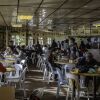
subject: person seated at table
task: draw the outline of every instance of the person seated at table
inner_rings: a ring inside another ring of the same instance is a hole
[[[6,69],[0,61],[0,72],[4,72],[2,73],[6,72]]]
[[[55,70],[57,69],[55,68],[59,68],[61,71],[61,69],[60,65],[59,65],[53,62],[57,59],[56,58],[52,51],[50,51],[48,57],[48,61],[51,65],[54,71]],[[57,78],[57,73],[55,76],[55,81]]]
[[[42,44],[41,46],[38,40],[36,46],[35,44],[35,49],[36,53],[41,55],[43,53],[42,48]]]
[[[52,41],[51,48],[54,49],[58,47],[56,42],[55,39]]]
[[[17,57],[17,61],[18,63],[23,59],[25,59],[25,54],[23,50],[20,50],[22,49],[18,47],[16,48],[17,54],[15,54],[16,59]]]
[[[87,53],[86,56],[86,66],[90,68],[93,68],[95,71],[95,66],[94,68],[95,65],[100,66],[100,62],[96,61],[93,57],[92,53]],[[93,77],[86,77],[85,80],[85,85],[88,86],[91,79],[92,81],[93,79]],[[96,89],[97,91],[100,85],[100,77],[97,77],[96,80],[97,81],[96,84]]]
[[[50,51],[48,55],[48,60],[51,65],[55,71],[57,66],[60,70],[61,68],[57,63],[56,65],[55,60],[57,60],[55,53],[52,51]]]
[[[7,55],[12,55],[13,52],[12,51],[10,47],[7,47],[5,51],[4,52],[5,57]]]
[[[95,67],[94,67],[95,65],[100,65],[100,62],[97,61],[93,58],[93,55],[91,53],[88,52],[87,54],[81,57],[80,57],[76,59],[77,64],[76,65],[77,68],[81,68],[82,70],[84,70],[85,72],[89,71],[90,68],[92,68],[95,69]],[[88,69],[85,71],[84,69]],[[83,69],[82,68],[83,68]],[[81,71],[81,70],[80,71]]]
[[[70,57],[70,59],[76,59],[77,57],[76,52],[77,54],[78,48],[78,47],[77,43],[76,43],[74,38],[71,38],[69,44]]]
[[[5,59],[4,55],[2,54],[4,53],[0,53],[0,59]]]
[[[45,54],[49,53],[48,52],[48,48],[47,45],[44,45],[42,49]]]
[[[95,59],[94,58],[92,54],[93,53],[87,53],[86,56],[86,65],[92,67],[96,65],[100,65],[100,62],[99,62]]]
[[[79,48],[81,52],[85,52],[86,48],[86,46],[84,42],[85,41],[81,41],[80,46],[79,44]]]

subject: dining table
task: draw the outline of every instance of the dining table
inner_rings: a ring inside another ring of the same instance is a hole
[[[6,67],[6,72],[12,72],[16,71],[16,68],[14,67]]]
[[[62,65],[71,64],[75,64],[77,63],[73,60],[65,59],[60,59],[56,61],[54,61],[54,63]]]
[[[92,77],[93,77],[93,100],[97,100],[96,89],[96,77],[100,77],[100,73],[96,72],[94,73],[90,73],[86,72],[88,73],[83,73],[71,71],[70,73],[78,76],[79,79],[79,76]],[[72,94],[73,100],[74,100],[75,94],[75,80],[73,83],[73,90]]]
[[[12,64],[16,63],[16,59],[10,59],[12,58],[8,59],[0,59],[0,62],[5,66],[14,65]]]
[[[1,81],[4,82],[3,86],[5,84],[6,80],[5,76],[11,72],[16,72],[16,68],[14,67],[7,67],[6,65],[5,69],[6,67],[6,72],[2,73],[2,76]]]
[[[64,79],[66,75],[66,72],[68,68],[68,71],[72,69],[72,65],[74,67],[76,64],[77,63],[72,60],[65,59],[61,59],[57,61],[54,61],[54,63],[60,65],[60,66],[62,73]],[[68,65],[68,67],[66,69],[66,65]],[[70,65],[71,65],[71,66],[70,67]]]

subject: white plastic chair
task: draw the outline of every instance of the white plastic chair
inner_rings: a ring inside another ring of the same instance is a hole
[[[8,74],[6,75],[6,79],[8,83],[16,82],[16,79],[19,79],[23,70],[23,66],[20,64],[15,64],[14,66],[16,70],[14,71],[16,72],[10,72],[8,76]]]
[[[53,68],[49,62],[47,62],[47,65],[48,69],[47,67],[48,71],[48,84],[49,84],[51,79],[54,80],[55,73],[56,74],[57,74],[56,70],[53,70]]]
[[[38,60],[37,63],[36,67],[39,68],[40,66],[41,56],[39,55],[37,55]]]
[[[42,57],[39,55],[38,54],[38,59],[36,67],[40,69],[39,70],[43,71],[42,70],[43,68],[41,67],[43,66],[41,66],[44,61]]]
[[[66,87],[68,82],[65,80],[61,71],[59,68],[56,68],[57,73],[58,77],[58,82],[56,83],[58,83],[57,87],[57,91],[56,95],[58,98],[60,90],[61,86],[62,86],[66,85]]]
[[[3,77],[3,73],[1,71],[0,74],[0,87],[6,83],[4,82],[2,82],[2,78],[3,78],[2,75]]]
[[[47,81],[48,77],[48,71],[47,66],[45,61],[44,61],[41,66],[42,66],[43,70],[43,80],[46,81]]]
[[[27,58],[26,56],[25,61],[23,65],[25,67],[27,67],[27,71],[29,71],[28,64],[28,56]]]
[[[26,66],[22,72],[19,77],[15,77],[7,78],[6,79],[8,83],[11,82],[9,83],[14,83],[14,84],[16,88],[16,84],[19,84],[19,89],[23,89],[24,93],[24,97],[26,95],[25,90],[25,83],[24,85],[25,80],[25,76],[27,69],[27,68]]]
[[[31,54],[32,63],[34,64],[35,62],[35,57],[36,53],[35,52]]]
[[[27,71],[28,69],[27,61],[26,60],[28,59],[24,59],[20,61],[20,64],[24,67],[22,68],[27,67]]]
[[[68,64],[64,65],[64,72],[66,76],[66,72],[70,72],[74,67],[75,69],[75,64]]]
[[[71,89],[72,91],[73,89],[73,84],[72,84],[74,79],[75,83],[76,89],[76,98],[75,96],[76,100],[79,100],[80,99],[80,95],[81,91],[83,91],[87,92],[87,96],[88,100],[89,100],[89,92],[87,87],[81,87],[79,78],[77,77],[79,76],[69,73],[66,74],[66,79],[67,79],[69,83],[68,84],[68,89],[67,93],[66,100],[68,100],[69,94]],[[73,100],[74,97],[72,95],[71,98]]]
[[[25,64],[25,59],[21,60],[20,64],[23,65]]]
[[[23,70],[23,66],[20,64],[14,64],[14,66],[16,69]]]
[[[27,67],[25,67],[19,79],[20,90],[21,89],[23,89],[24,93],[24,96],[26,96],[25,85],[25,81],[27,69]]]

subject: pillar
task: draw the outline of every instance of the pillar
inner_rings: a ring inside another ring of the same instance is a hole
[[[8,40],[9,36],[8,38],[9,34],[8,36],[8,30],[6,26],[6,47],[8,47],[9,39]]]
[[[92,24],[90,24],[90,35],[92,32]]]
[[[29,35],[28,23],[26,21],[26,45],[28,45],[28,33]]]

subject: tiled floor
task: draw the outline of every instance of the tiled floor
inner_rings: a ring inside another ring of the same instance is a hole
[[[57,86],[56,82],[52,82],[48,85],[47,83],[43,81],[43,76],[42,72],[41,72],[35,68],[33,67],[34,68],[31,67],[29,71],[28,73],[27,71],[26,82],[25,80],[25,85],[27,97],[29,97],[29,96],[32,92],[33,90],[37,89],[41,89],[41,87],[43,91],[44,89],[44,94],[42,98],[40,99],[43,100],[67,100],[65,98],[66,92],[66,88],[62,88],[60,94],[61,95],[57,98],[56,99],[56,94]],[[88,99],[83,99],[83,98],[80,100],[86,100]],[[19,92],[20,95],[22,92]],[[22,99],[23,98],[19,99],[22,100]]]

